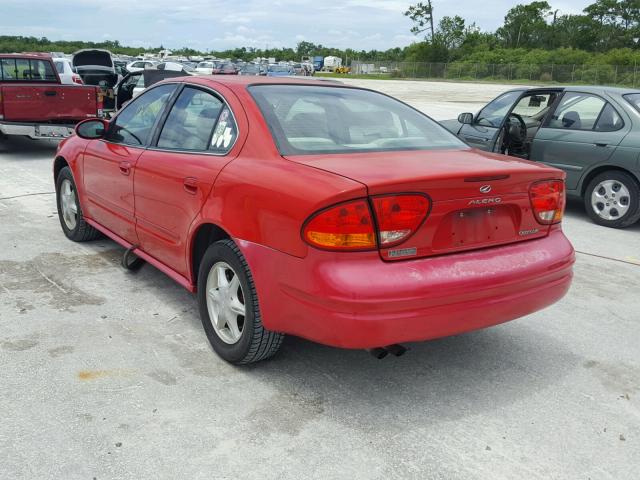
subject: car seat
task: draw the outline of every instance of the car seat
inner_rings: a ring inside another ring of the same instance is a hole
[[[580,129],[582,124],[580,116],[577,111],[570,111],[565,113],[562,119],[562,124],[563,128],[572,129]]]

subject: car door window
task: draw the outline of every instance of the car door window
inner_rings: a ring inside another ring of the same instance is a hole
[[[508,92],[496,98],[482,109],[478,115],[475,123],[482,126],[499,127],[502,123],[505,116],[522,92],[518,91],[511,92]]]
[[[129,103],[112,122],[106,140],[115,143],[120,143],[133,146],[142,146],[147,144],[151,136],[152,130],[157,119],[165,107],[170,96],[176,88],[176,84],[168,84],[156,87],[145,92]]]
[[[208,92],[190,87],[185,87],[177,99],[169,114],[160,134],[157,145],[159,148],[202,151],[207,150],[211,144],[212,135],[217,121],[225,104],[219,98]]]
[[[593,130],[600,115],[607,104],[603,99],[597,96],[585,93],[575,92],[571,92],[564,95],[553,114],[549,116],[545,126],[552,128],[571,130]]]

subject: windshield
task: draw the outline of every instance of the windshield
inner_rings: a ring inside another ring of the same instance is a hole
[[[259,67],[256,65],[245,65],[242,69],[243,72],[257,72],[259,71]]]
[[[409,150],[423,150],[467,147],[464,143],[427,116],[396,100],[376,92],[352,88],[296,85],[256,85],[248,88],[256,101],[273,135],[275,141],[282,155]]]
[[[213,63],[211,62],[200,62],[197,66],[197,68],[213,68]]]
[[[640,112],[640,93],[633,93],[635,94],[630,94],[624,95],[624,98],[634,107]]]
[[[478,115],[476,122],[480,125],[496,127],[500,126],[505,116],[516,100],[522,93],[521,91],[512,91],[504,94],[495,99],[482,109]]]

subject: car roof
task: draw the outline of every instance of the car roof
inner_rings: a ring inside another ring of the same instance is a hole
[[[599,86],[579,85],[551,85],[547,86],[517,88],[511,89],[506,92],[524,92],[547,91],[572,91],[596,94],[602,94],[604,93],[618,95],[622,95],[632,93],[640,93],[640,90],[628,87]]]
[[[241,90],[253,85],[305,85],[328,86],[338,86],[348,88],[355,88],[330,79],[316,79],[288,77],[263,77],[243,76],[239,75],[237,76],[188,76],[175,78],[167,81],[182,81],[186,83],[198,84],[214,88],[218,85],[223,85],[232,90]]]
[[[24,58],[45,59],[50,59],[53,57],[48,53],[31,52],[27,53],[0,53],[0,58]]]

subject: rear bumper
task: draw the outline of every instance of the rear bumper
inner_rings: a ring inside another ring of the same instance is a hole
[[[573,247],[559,228],[544,238],[489,249],[402,262],[383,262],[376,252],[346,253],[322,252],[311,248],[306,258],[297,258],[254,243],[236,240],[251,267],[259,298],[263,324],[267,329],[300,336],[320,343],[346,348],[369,348],[404,342],[419,341],[451,335],[499,324],[531,313],[553,304],[564,296],[570,287],[575,257]]]
[[[65,138],[72,135],[74,132],[74,125],[50,124],[24,123],[0,122],[0,133],[7,135],[14,135],[27,136],[33,139],[56,138]]]

